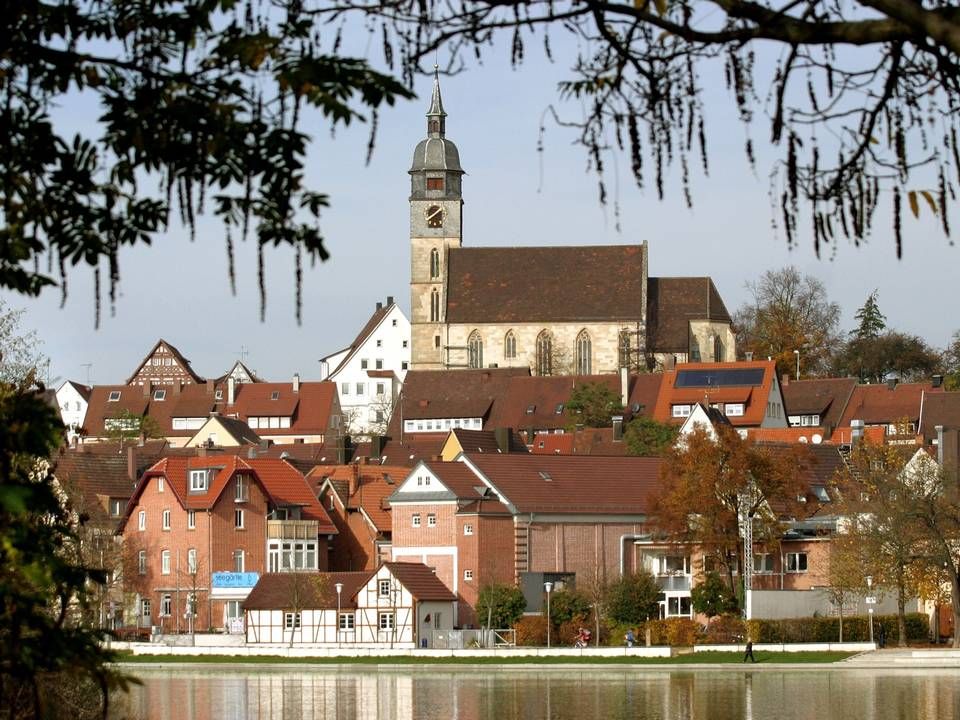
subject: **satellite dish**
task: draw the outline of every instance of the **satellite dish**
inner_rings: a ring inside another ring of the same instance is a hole
[[[822,443],[823,439],[821,435],[819,434],[814,434],[811,439],[813,444],[818,444]]]
[[[804,436],[800,436],[798,441],[802,444],[806,444],[808,443],[808,439]]]

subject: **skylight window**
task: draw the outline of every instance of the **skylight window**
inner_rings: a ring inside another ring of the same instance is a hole
[[[559,402],[556,406],[555,410],[555,414],[559,415],[563,413],[564,408],[564,404]]]
[[[118,402],[121,396],[121,391],[112,391],[109,393],[108,400],[110,402]]]
[[[280,396],[280,392],[278,391],[273,391],[271,394],[271,400],[278,400]]]
[[[527,406],[526,410],[526,414],[534,414],[536,408],[536,404],[531,404]]]
[[[153,398],[154,401],[161,401],[165,400],[166,394],[166,389],[159,389],[154,391]]]
[[[542,479],[546,481],[552,481],[552,478],[548,472],[544,471],[539,471],[539,474]]]

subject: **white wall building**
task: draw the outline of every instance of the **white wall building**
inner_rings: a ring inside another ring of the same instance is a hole
[[[82,427],[88,406],[91,388],[72,381],[65,381],[56,392],[56,397],[62,421],[67,428],[68,441],[72,443],[78,431]]]
[[[364,437],[385,432],[409,365],[411,354],[410,346],[411,330],[409,321],[392,297],[388,297],[386,304],[378,302],[374,313],[354,340],[348,347],[321,358],[321,379],[336,382],[341,409],[348,431],[355,437]]]

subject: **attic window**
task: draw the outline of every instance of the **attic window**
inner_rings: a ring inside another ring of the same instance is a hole
[[[208,475],[207,470],[190,470],[190,492],[205,492],[207,489],[207,483]]]
[[[828,492],[824,486],[816,485],[811,488],[812,492],[820,502],[830,502],[830,498]]]
[[[109,393],[108,400],[110,402],[118,402],[121,396],[121,391],[112,391]]]
[[[542,479],[546,481],[552,481],[552,478],[548,472],[544,471],[539,471],[539,474]]]
[[[273,391],[271,394],[271,400],[278,400],[280,396],[280,392],[278,391]]]
[[[564,408],[564,404],[562,403],[558,403],[555,409],[555,414],[559,415],[563,413]]]
[[[218,389],[216,390],[215,391],[215,400],[219,401],[223,399],[223,393],[222,389]]]
[[[154,401],[161,401],[165,400],[166,394],[166,389],[159,389],[154,391],[153,398]]]
[[[526,410],[526,414],[534,414],[536,408],[536,404],[531,404],[527,406]]]

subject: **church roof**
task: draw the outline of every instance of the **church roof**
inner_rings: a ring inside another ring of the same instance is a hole
[[[647,330],[650,350],[654,352],[689,352],[689,322],[693,320],[704,320],[729,323],[733,321],[710,277],[650,277],[648,283],[647,312]]]
[[[642,316],[646,255],[645,245],[620,246],[459,248],[450,250],[447,310],[446,316],[449,323],[530,323],[637,320]]]

